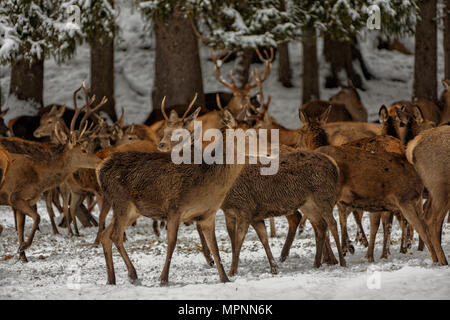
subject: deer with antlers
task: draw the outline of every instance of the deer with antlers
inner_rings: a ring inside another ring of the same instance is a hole
[[[70,174],[80,168],[92,168],[96,166],[99,161],[98,157],[88,151],[84,135],[87,129],[86,125],[82,128],[75,129],[72,125],[70,134],[66,142],[61,140],[59,132],[56,130],[55,136],[60,140],[61,144],[54,147],[53,152],[46,152],[42,150],[50,150],[47,145],[43,148],[27,149],[28,141],[22,141],[23,154],[8,152],[11,158],[11,167],[7,174],[3,185],[0,190],[0,204],[11,206],[16,213],[18,232],[20,257],[22,261],[27,262],[25,251],[31,244],[40,221],[40,217],[36,208],[36,204],[43,192],[54,188],[62,184]],[[24,242],[24,234],[25,214],[33,219],[33,226],[30,234],[26,242]],[[75,123],[76,119],[75,117],[72,122]],[[39,149],[41,152],[34,152]]]
[[[112,256],[112,244],[115,244],[128,268],[128,274],[131,281],[137,281],[136,271],[123,246],[123,233],[128,226],[141,215],[158,219],[167,220],[167,228],[168,248],[165,265],[161,277],[161,285],[167,284],[170,264],[177,237],[177,232],[180,222],[186,222],[196,220],[200,225],[208,247],[211,251],[222,282],[227,282],[228,279],[222,265],[215,236],[215,216],[227,192],[239,175],[244,165],[240,164],[204,164],[198,165],[182,164],[176,165],[172,162],[170,153],[147,153],[131,151],[114,154],[102,162],[96,169],[99,183],[105,196],[112,206],[114,215],[111,224],[102,232],[101,241],[105,255],[108,277],[108,283],[115,284],[115,277]],[[235,119],[229,111],[224,110],[222,114],[222,124],[221,129],[225,132],[225,128],[233,128],[237,126]],[[193,116],[182,122],[182,127],[191,132],[193,128],[193,122],[196,118],[197,109]],[[198,194],[208,192],[208,197],[198,197]],[[165,135],[171,134],[172,130],[166,130]]]

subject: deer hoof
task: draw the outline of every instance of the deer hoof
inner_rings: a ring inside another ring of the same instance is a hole
[[[278,274],[278,269],[277,265],[272,265],[271,268],[271,273],[275,275],[276,274]]]
[[[215,263],[213,259],[211,262],[210,260],[209,264],[208,262],[209,266],[213,267]]]

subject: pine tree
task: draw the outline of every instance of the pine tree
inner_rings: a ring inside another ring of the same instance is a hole
[[[28,100],[38,106],[42,106],[42,97],[44,66],[44,61],[47,57],[52,56],[59,61],[69,58],[73,54],[77,41],[82,38],[80,26],[73,21],[73,13],[70,9],[73,4],[69,1],[39,0],[3,0],[0,9],[0,64],[12,64],[10,91],[10,95],[14,95],[20,100]]]
[[[80,23],[83,34],[83,39],[89,43],[91,49],[90,64],[90,82],[91,86],[90,95],[94,95],[100,100],[103,96],[107,97],[108,101],[101,109],[107,113],[112,121],[117,121],[117,117],[115,109],[114,86],[114,41],[115,37],[118,32],[118,27],[116,23],[117,10],[114,9],[114,0],[99,0],[93,1],[77,0],[77,4],[81,10],[81,14]]]

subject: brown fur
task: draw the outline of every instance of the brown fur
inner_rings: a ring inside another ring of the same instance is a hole
[[[422,98],[412,102],[410,101],[397,101],[390,105],[388,109],[397,107],[399,110],[403,105],[406,109],[406,112],[412,114],[414,106],[417,106],[421,111],[425,120],[429,120],[435,123],[440,123],[441,115],[441,111],[437,105],[431,101]]]
[[[342,177],[340,182],[341,188],[338,204],[344,210],[350,211],[356,209],[374,212],[381,212],[388,211],[393,212],[400,211],[407,220],[418,232],[427,246],[434,262],[438,261],[437,255],[422,217],[422,205],[421,205],[423,185],[414,168],[402,156],[391,153],[372,153],[350,146],[343,146],[337,147],[328,146],[317,149],[318,152],[323,152],[334,158],[338,164]]]
[[[176,165],[172,162],[170,154],[162,153],[147,153],[132,151],[114,153],[96,168],[98,180],[105,197],[112,206],[114,215],[112,223],[102,232],[101,239],[107,265],[108,283],[115,284],[115,277],[112,259],[112,243],[114,242],[127,266],[130,279],[135,282],[137,278],[136,271],[123,246],[123,233],[128,226],[141,215],[157,219],[167,220],[167,228],[168,248],[165,265],[161,277],[161,284],[167,284],[171,258],[175,247],[177,231],[180,222],[185,221],[197,220],[206,239],[207,244],[212,253],[222,282],[228,281],[221,262],[214,233],[215,226],[214,222],[216,213],[228,191],[241,172],[243,165],[188,165],[182,164]],[[234,120],[229,112],[225,111],[225,122],[228,127],[235,127]],[[209,192],[207,197],[198,197],[205,192]]]
[[[72,172],[81,167],[95,167],[99,160],[94,154],[89,154],[85,147],[79,144],[74,146],[70,143],[53,154],[48,154],[48,161],[37,161],[28,155],[22,154],[14,154],[10,153],[11,159],[11,168],[5,178],[4,183],[0,191],[1,205],[10,205],[16,213],[20,248],[20,255],[22,260],[26,262],[26,258],[24,250],[30,246],[39,224],[40,218],[35,206],[43,192],[54,188],[61,184]],[[26,242],[23,242],[24,225],[25,215],[30,216],[34,221],[32,230]]]
[[[260,165],[247,165],[233,186],[228,193],[221,207],[224,211],[227,223],[227,229],[232,242],[233,258],[230,275],[234,275],[237,273],[240,249],[250,224],[254,227],[265,249],[268,258],[272,273],[277,273],[277,266],[270,250],[264,220],[270,217],[287,216],[289,220],[296,219],[296,223],[291,229],[291,220],[288,236],[280,259],[284,260],[287,256],[300,220],[295,216],[298,208],[312,221],[316,234],[316,254],[314,266],[318,268],[321,264],[322,254],[326,231],[328,226],[333,234],[338,249],[341,265],[346,266],[340,246],[337,225],[332,213],[335,201],[339,171],[333,160],[323,155],[308,151],[298,151],[280,154],[280,167],[277,174],[268,176],[259,175]]]
[[[438,256],[438,262],[444,265],[448,264],[446,257],[441,245],[441,235],[443,222],[446,214],[450,209],[450,126],[442,126],[437,128],[424,131],[414,138],[408,145],[406,153],[409,162],[413,164],[421,178],[428,191],[428,199],[425,207],[424,220],[431,234],[431,240]]]
[[[341,90],[336,94],[329,98],[330,103],[337,103],[344,104],[349,114],[351,115],[352,121],[363,122],[368,122],[368,114],[366,109],[362,103],[359,95],[356,88],[350,83],[348,86],[341,85]]]

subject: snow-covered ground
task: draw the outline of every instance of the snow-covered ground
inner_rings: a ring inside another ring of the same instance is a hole
[[[91,246],[96,234],[95,228],[81,229],[82,238],[69,238],[63,228],[60,236],[53,236],[44,205],[40,202],[37,207],[42,218],[40,228],[31,247],[27,252],[29,263],[23,264],[17,258],[18,243],[11,211],[8,207],[0,207],[0,222],[5,228],[0,238],[0,299],[261,299],[364,299],[368,298],[387,299],[450,299],[450,268],[433,265],[427,251],[417,252],[417,238],[412,249],[405,255],[399,253],[400,232],[397,223],[394,224],[392,254],[388,260],[380,261],[382,232],[380,227],[375,254],[376,263],[368,263],[365,257],[366,249],[357,244],[355,255],[347,257],[347,268],[324,266],[319,269],[312,269],[315,245],[312,229],[308,224],[304,233],[295,240],[288,261],[279,264],[279,275],[271,275],[264,251],[254,231],[250,230],[242,249],[239,275],[231,279],[231,283],[221,284],[215,267],[209,267],[198,250],[199,240],[194,226],[181,226],[169,276],[170,287],[159,287],[159,278],[164,262],[166,249],[165,232],[158,238],[151,232],[151,220],[144,218],[138,219],[138,226],[127,231],[128,240],[125,245],[142,281],[141,287],[128,284],[126,268],[118,254],[114,249],[117,286],[106,286],[106,271],[102,249]],[[154,53],[152,39],[143,36],[140,14],[124,7],[119,18],[122,28],[122,39],[116,47],[116,91],[117,111],[125,107],[127,123],[141,123],[151,111],[150,94],[152,83]],[[378,79],[365,83],[366,91],[360,93],[371,119],[375,121],[380,105],[411,97],[414,58],[395,52],[374,49],[371,37],[362,40],[362,50],[369,66]],[[65,103],[71,105],[73,92],[83,78],[89,78],[89,49],[82,45],[73,59],[59,66],[52,60],[45,61],[44,103]],[[264,85],[265,94],[273,96],[270,111],[281,124],[297,129],[300,125],[297,115],[301,94],[301,46],[295,42],[290,47],[295,88],[284,89],[277,81],[277,65],[275,61],[271,76]],[[222,215],[219,211],[216,232],[225,268],[229,268],[231,261],[230,244]],[[202,49],[203,71],[205,92],[223,90],[213,75],[213,65],[208,60],[209,50]],[[287,230],[286,219],[276,219],[278,237],[269,240],[274,256],[279,256]],[[0,84],[5,95],[9,85],[9,67],[0,67]],[[444,227],[443,244],[445,252],[450,253],[450,225]],[[322,85],[321,96],[326,99],[338,90],[325,90]],[[442,52],[440,47],[439,56],[439,80],[443,75]],[[355,225],[352,218],[349,218],[350,237],[355,235]],[[22,112],[12,107],[7,120]],[[326,67],[322,62],[320,71],[322,82]],[[364,223],[368,234],[368,216],[364,216]],[[409,39],[407,47],[414,47]],[[11,255],[15,256],[7,260],[3,259]],[[28,219],[27,233],[31,224]],[[224,68],[232,68],[231,63]]]

